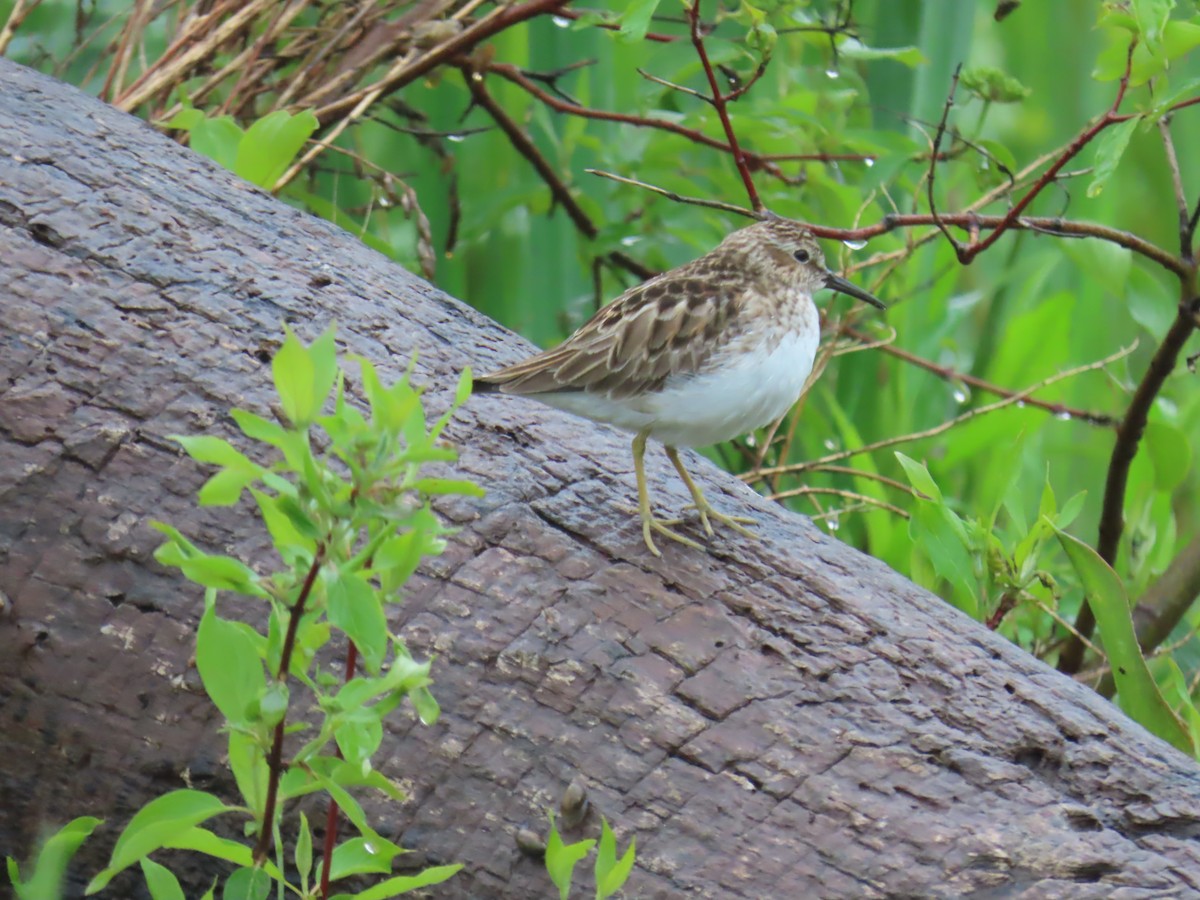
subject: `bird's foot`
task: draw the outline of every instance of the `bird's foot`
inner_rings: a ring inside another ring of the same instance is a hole
[[[685,509],[695,509],[698,513],[706,535],[711,537],[715,534],[709,519],[715,521],[745,536],[752,538],[758,538],[759,534],[744,527],[746,525],[757,524],[756,520],[750,517],[728,515],[717,510],[706,501],[702,503],[689,504]]]
[[[639,516],[641,522],[644,540],[651,553],[657,557],[661,557],[661,552],[655,543],[653,537],[655,533],[689,547],[696,549],[703,550],[703,546],[694,540],[675,531],[673,527],[685,522],[686,518],[662,518],[655,516],[650,510],[642,511],[628,506],[617,505],[622,511]]]

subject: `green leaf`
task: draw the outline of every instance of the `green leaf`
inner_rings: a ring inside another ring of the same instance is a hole
[[[238,148],[244,133],[229,115],[212,118],[204,118],[196,122],[189,131],[191,149],[208,157],[229,171],[233,171],[236,164]]]
[[[275,110],[254,123],[239,142],[233,171],[241,177],[270,191],[319,125],[313,112],[305,110],[293,116],[284,110]]]
[[[242,797],[245,804],[256,817],[261,817],[265,803],[265,793],[269,770],[262,748],[249,735],[232,729],[229,734],[228,753],[229,764]],[[252,691],[246,696],[256,696]],[[236,705],[238,699],[231,701]]]
[[[163,845],[164,849],[187,850],[230,862],[238,866],[249,867],[253,865],[252,852],[250,847],[231,839],[220,837],[207,829],[197,826],[184,831]],[[265,861],[262,866],[272,878],[279,878],[279,871],[273,863]]]
[[[238,469],[257,470],[259,467],[225,440],[211,435],[190,436],[172,435],[171,439],[179,443],[190,457],[199,462]]]
[[[289,691],[286,683],[278,681],[271,681],[261,694],[259,700],[259,709],[262,723],[272,728],[283,720],[287,712],[289,701]]]
[[[1063,531],[1055,529],[1061,544],[1081,583],[1096,620],[1118,692],[1120,705],[1125,712],[1153,733],[1190,755],[1196,755],[1188,729],[1166,702],[1148,668],[1137,641],[1125,588],[1116,574],[1092,548]]]
[[[440,706],[432,694],[426,686],[422,685],[410,691],[409,696],[421,722],[425,725],[431,725],[436,723],[440,715]]]
[[[338,895],[345,897],[350,896],[355,900],[385,900],[422,888],[442,883],[454,875],[463,868],[462,863],[428,868],[415,875],[394,877],[353,895]]]
[[[205,554],[182,559],[178,564],[180,569],[187,578],[203,586],[221,590],[227,590],[252,596],[266,597],[268,593],[261,587],[257,574],[246,565],[231,557]]]
[[[1089,198],[1099,195],[1115,171],[1128,146],[1130,139],[1140,120],[1136,117],[1107,128],[1101,133],[1096,143],[1093,178],[1086,191]]]
[[[563,843],[555,823],[553,814],[550,814],[550,828],[545,856],[545,863],[548,874],[560,893],[560,900],[567,900],[570,891],[573,871],[578,862],[588,855],[596,841],[592,839],[584,840],[568,845]]]
[[[335,848],[332,857],[330,869],[330,880],[334,881],[354,875],[365,874],[388,874],[392,870],[392,859],[402,851],[394,845],[379,845],[364,837],[356,837],[347,840]]]
[[[457,407],[461,406],[471,397],[473,389],[473,377],[471,368],[468,365],[460,374],[456,389],[453,406]]]
[[[621,23],[619,34],[621,40],[628,43],[635,43],[643,40],[648,29],[652,18],[661,0],[634,0],[620,15],[619,19]]]
[[[227,468],[213,475],[202,487],[197,495],[198,505],[217,507],[234,505],[238,502],[244,489],[257,478],[256,473],[240,469]]]
[[[927,466],[897,451],[895,455],[903,468],[913,488],[924,495],[930,500],[939,503],[943,502],[943,497],[939,488],[928,471]]]
[[[249,438],[277,447],[281,447],[285,438],[286,431],[279,423],[268,420],[253,413],[238,409],[233,409],[230,414],[242,431]]]
[[[465,496],[481,497],[485,495],[485,491],[477,485],[467,480],[443,478],[424,478],[414,482],[414,489],[428,495],[438,495],[455,494]]]
[[[305,429],[311,424],[320,408],[315,401],[317,379],[316,367],[312,358],[300,341],[289,329],[285,341],[272,360],[272,371],[277,392],[285,415],[294,428]]]
[[[838,54],[847,59],[867,61],[878,60],[891,60],[912,68],[922,65],[927,61],[919,48],[914,46],[907,46],[887,48],[871,47],[852,37],[847,37],[838,43]]]
[[[309,875],[312,870],[313,857],[312,836],[311,830],[305,813],[300,811],[300,823],[294,853],[296,867],[301,879],[302,885],[307,886]]]
[[[154,900],[185,900],[185,895],[177,879],[169,869],[147,858],[143,858],[140,863],[147,886]]]
[[[1165,29],[1176,0],[1132,0],[1132,11],[1139,27],[1141,40],[1151,54],[1157,56],[1162,55],[1164,51],[1162,43]]]
[[[7,857],[7,870],[18,900],[43,900],[61,896],[61,886],[68,864],[80,846],[104,820],[90,816],[76,818],[59,829],[40,846],[32,872],[26,880],[21,881],[16,860],[11,857]]]
[[[186,107],[171,117],[158,123],[162,127],[171,128],[189,131],[205,118],[204,113],[200,110],[193,107]]]
[[[256,867],[243,867],[234,871],[226,881],[223,891],[223,900],[266,900],[270,893],[271,883],[271,878],[264,869]]]
[[[149,802],[135,815],[116,842],[108,866],[89,883],[85,894],[90,895],[103,889],[115,875],[167,844],[171,840],[201,822],[231,809],[218,798],[208,793],[181,788],[161,796]]]
[[[604,900],[619,891],[630,875],[636,856],[635,841],[631,839],[629,847],[619,861],[616,857],[616,843],[615,836],[606,820],[602,817],[602,833],[600,838],[595,866],[596,892],[596,900]]]
[[[326,590],[329,622],[336,628],[344,632],[357,646],[369,671],[378,673],[388,644],[388,628],[382,605],[375,592],[360,576],[353,572],[338,571]]]
[[[261,696],[266,688],[266,676],[256,643],[239,624],[219,617],[214,605],[205,610],[199,626],[196,642],[196,665],[207,694],[228,721],[234,724],[248,724],[252,721],[248,711],[250,700]]]

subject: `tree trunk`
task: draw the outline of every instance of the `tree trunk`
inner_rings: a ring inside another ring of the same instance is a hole
[[[722,534],[706,554],[664,542],[664,559],[650,557],[628,508],[635,493],[626,436],[518,398],[476,397],[457,414],[448,435],[463,453],[458,469],[488,489],[486,499],[445,502],[439,510],[462,529],[443,556],[424,565],[392,621],[417,656],[436,654],[434,690],[444,714],[433,728],[398,713],[378,767],[410,786],[408,803],[371,805],[377,828],[434,861],[467,864],[436,897],[549,897],[547,875],[513,840],[519,827],[540,828],[570,782],[585,784],[593,811],[578,833],[592,833],[602,813],[638,854],[627,897],[1145,897],[1200,891],[1200,781],[1196,765],[1097,698],[888,569],[693,458],[702,486],[723,507],[759,517],[761,541]],[[0,628],[0,851],[25,856],[42,828],[88,813],[108,819],[73,867],[71,894],[104,862],[116,832],[146,799],[187,783],[233,796],[221,762],[224,739],[188,659],[202,602],[198,591],[152,561],[155,519],[171,521],[204,548],[263,557],[263,544],[245,510],[196,510],[192,495],[208,473],[180,454],[170,434],[230,433],[230,407],[265,411],[272,395],[269,354],[285,321],[310,338],[336,319],[340,343],[396,376],[417,351],[416,377],[442,409],[463,366],[492,367],[528,352],[524,343],[328,224],[287,207],[129,117],[53,80],[0,60],[0,251],[7,286],[0,312],[0,588],[8,600]],[[653,494],[666,509],[684,505],[687,496],[660,452],[649,462]],[[192,864],[187,879],[206,887],[214,872]],[[112,895],[137,894],[132,875]]]

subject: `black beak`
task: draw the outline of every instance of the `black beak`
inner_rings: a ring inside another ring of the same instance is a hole
[[[850,296],[874,306],[884,311],[887,307],[871,294],[832,272],[827,272],[825,287]]]

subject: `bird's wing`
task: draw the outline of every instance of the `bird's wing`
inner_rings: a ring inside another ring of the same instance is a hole
[[[479,385],[505,393],[528,395],[568,391],[590,391],[617,398],[661,387],[669,375],[697,373],[724,344],[743,304],[744,287],[733,274],[710,268],[693,272],[687,265],[632,288],[602,309],[561,345],[476,380]]]

